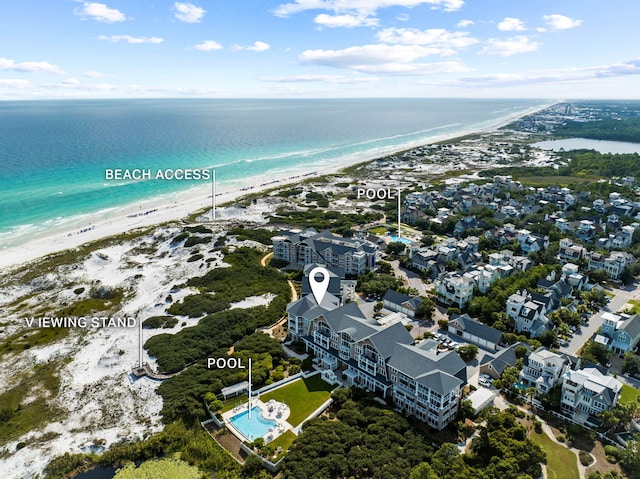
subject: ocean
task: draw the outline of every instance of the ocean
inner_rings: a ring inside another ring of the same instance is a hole
[[[84,217],[88,225],[93,214],[159,196],[170,196],[180,191],[202,185],[202,181],[105,180],[106,169],[180,169],[215,168],[218,191],[240,187],[256,176],[278,178],[314,171],[339,164],[351,164],[444,137],[488,127],[504,118],[543,104],[543,100],[405,99],[294,99],[288,100],[186,99],[128,100],[69,100],[0,102],[0,250],[16,235],[34,235],[69,221],[81,224]]]

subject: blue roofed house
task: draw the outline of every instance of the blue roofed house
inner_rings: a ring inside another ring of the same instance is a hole
[[[599,338],[601,343],[605,344],[607,348],[620,355],[635,349],[640,341],[640,317],[636,314],[631,315],[625,314],[615,314],[608,312],[602,314],[603,323],[601,327],[600,334],[603,338]]]

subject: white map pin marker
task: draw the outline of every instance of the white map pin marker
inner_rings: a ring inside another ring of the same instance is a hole
[[[315,299],[318,305],[320,305],[327,291],[329,284],[329,272],[325,267],[318,266],[313,268],[309,274],[309,281],[312,292]],[[320,274],[324,277],[320,282],[316,278],[316,274]]]

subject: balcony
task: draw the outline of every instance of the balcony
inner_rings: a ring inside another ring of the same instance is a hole
[[[376,362],[375,362],[363,355],[359,355],[358,358],[358,364],[359,368],[373,375],[375,375],[377,370],[377,366]]]
[[[339,358],[346,361],[347,360],[351,358],[351,352],[349,347],[347,346],[341,345],[339,349]]]

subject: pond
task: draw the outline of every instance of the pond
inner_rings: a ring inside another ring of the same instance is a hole
[[[582,149],[595,150],[601,153],[616,153],[620,154],[627,153],[640,153],[640,143],[598,140],[579,138],[569,138],[571,139],[553,140],[538,142],[531,145],[542,149],[555,151],[566,150],[564,151]]]

